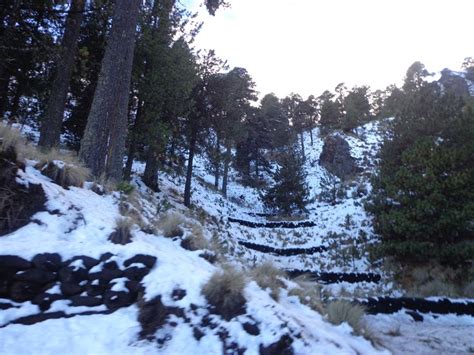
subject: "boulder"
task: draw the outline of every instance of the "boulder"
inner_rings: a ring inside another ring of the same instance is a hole
[[[350,153],[350,147],[347,141],[339,135],[327,136],[319,159],[319,164],[327,169],[331,173],[344,180],[354,174],[359,170],[354,159]]]
[[[443,69],[439,81],[445,91],[453,94],[457,96],[461,96],[465,97],[469,96],[469,87],[467,81],[463,77],[456,73],[448,69]]]
[[[32,263],[20,257],[13,255],[1,255],[0,258],[0,270],[4,270],[4,269],[8,268],[16,270],[24,270],[28,269],[32,267]]]
[[[35,266],[37,268],[45,271],[49,271],[56,272],[61,268],[62,264],[62,259],[60,255],[56,253],[45,253],[41,254],[38,254],[33,257],[32,262]]]
[[[42,285],[44,285],[53,281],[57,279],[57,274],[53,272],[36,269],[28,269],[30,270],[21,271],[16,274],[15,277],[16,280],[21,281],[33,282]]]
[[[133,257],[125,261],[124,264],[125,267],[129,267],[130,265],[135,263],[139,263],[143,264],[149,268],[152,268],[155,264],[157,260],[157,258],[153,256],[140,254],[138,254]]]

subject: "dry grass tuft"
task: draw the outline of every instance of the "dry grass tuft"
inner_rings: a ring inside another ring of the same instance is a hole
[[[211,277],[207,283],[203,286],[202,293],[213,308],[214,311],[225,319],[229,320],[238,315],[245,313],[245,305],[246,301],[243,295],[243,291],[247,282],[245,274],[229,266],[224,266],[222,270],[216,271]]]
[[[116,221],[116,226],[114,231],[109,237],[109,241],[115,244],[119,244],[123,245],[127,244],[131,242],[132,236],[131,232],[133,225],[133,220],[130,218],[118,218]]]
[[[183,231],[182,226],[186,221],[185,217],[180,213],[176,211],[168,211],[159,221],[157,226],[162,232],[165,237],[170,238],[182,236],[184,232]]]
[[[24,139],[19,131],[13,128],[0,123],[0,150],[4,151],[8,149],[14,149],[18,156],[18,160],[22,161],[31,160],[39,162],[34,166],[44,174],[63,187],[73,186],[82,187],[83,183],[91,176],[89,170],[82,165],[76,156],[69,152],[62,152],[56,149],[53,149],[47,152],[43,152],[37,147],[29,143]]]
[[[284,287],[284,284],[281,279],[286,277],[285,273],[281,270],[277,268],[270,262],[265,262],[252,269],[250,272],[250,276],[254,279],[261,288],[265,290],[269,288],[271,297],[277,301],[279,298],[280,288]]]
[[[210,249],[210,244],[208,240],[204,237],[204,233],[203,229],[201,225],[197,223],[192,223],[190,226],[190,232],[180,245],[184,248],[192,251],[199,250]]]
[[[296,281],[299,286],[290,290],[289,293],[290,296],[297,296],[302,304],[306,305],[315,311],[321,314],[325,313],[324,305],[323,304],[321,294],[321,287],[313,282],[311,283],[300,279]]]
[[[365,328],[362,320],[365,312],[363,307],[345,300],[331,301],[327,307],[327,316],[329,321],[334,324],[337,325],[341,324],[345,322],[349,324],[353,328],[355,333],[362,335],[365,333]]]

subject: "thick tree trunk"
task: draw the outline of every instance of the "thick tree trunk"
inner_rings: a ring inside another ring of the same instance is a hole
[[[303,161],[305,161],[305,154],[304,139],[304,135],[302,131],[300,137],[301,137],[301,141],[302,155]]]
[[[313,130],[311,127],[310,132],[310,144],[312,147],[314,142],[313,139]]]
[[[73,0],[71,6],[69,14],[67,18],[65,31],[62,42],[62,48],[56,64],[56,72],[52,87],[45,116],[41,125],[40,134],[39,145],[48,148],[59,145],[59,143],[68,91],[73,70],[81,24],[83,16],[83,12],[85,4],[85,0]]]
[[[231,160],[231,151],[230,147],[227,147],[224,164],[223,179],[222,188],[222,192],[224,197],[227,197],[227,193],[228,177],[229,168]]]
[[[123,156],[125,145],[127,126],[127,113],[135,40],[135,32],[141,0],[116,0],[111,30],[106,48],[92,105],[83,139],[81,143],[80,156],[96,177],[104,174],[108,178],[117,181],[122,178]]]
[[[186,173],[186,178],[184,196],[184,202],[185,206],[190,207],[191,203],[191,186],[192,182],[193,162],[197,139],[197,131],[193,126],[191,134],[188,158],[187,170]]]

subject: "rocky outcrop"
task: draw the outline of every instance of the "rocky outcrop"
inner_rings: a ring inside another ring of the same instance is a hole
[[[355,159],[350,155],[350,147],[347,141],[339,135],[334,135],[326,137],[322,151],[319,160],[319,164],[327,169],[331,173],[344,180],[355,174],[358,170]]]
[[[448,69],[443,69],[441,73],[441,77],[438,82],[440,83],[445,91],[453,94],[457,96],[462,96],[464,97],[469,96],[469,87],[467,82],[465,78],[457,73],[452,71]]]
[[[119,265],[111,253],[104,254],[98,259],[82,255],[63,261],[60,255],[56,253],[44,253],[35,255],[31,261],[12,255],[0,255],[0,296],[3,300],[0,304],[0,309],[16,307],[16,305],[8,301],[23,302],[29,301],[38,306],[44,315],[37,315],[31,319],[39,320],[54,318],[55,314],[47,313],[53,302],[61,300],[69,300],[71,307],[94,307],[105,305],[108,310],[113,310],[130,305],[136,302],[139,293],[143,288],[140,282],[149,272],[156,262],[156,257],[138,254],[123,262],[123,267]]]

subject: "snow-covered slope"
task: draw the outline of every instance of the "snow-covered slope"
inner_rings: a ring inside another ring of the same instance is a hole
[[[135,304],[118,310],[110,314],[72,315],[92,310],[97,313],[107,313],[104,305],[94,307],[74,306],[67,298],[55,301],[46,312],[63,312],[64,316],[29,324],[15,324],[15,320],[39,313],[41,309],[30,301],[18,302],[1,299],[0,322],[0,354],[23,354],[27,353],[46,354],[60,353],[77,354],[149,354],[158,353],[181,354],[216,354],[241,350],[248,354],[256,354],[275,343],[283,348],[288,345],[297,354],[384,353],[364,338],[355,336],[348,325],[335,326],[330,324],[321,315],[300,303],[298,298],[283,290],[278,303],[252,280],[244,289],[246,312],[227,321],[218,315],[211,314],[206,299],[201,292],[202,287],[219,267],[208,262],[200,256],[202,251],[188,251],[181,247],[179,238],[170,239],[158,234],[145,233],[136,226],[132,231],[132,242],[125,245],[112,244],[108,239],[120,215],[119,208],[121,197],[119,193],[99,195],[88,188],[62,188],[43,175],[29,162],[24,172],[20,172],[19,179],[23,184],[41,184],[47,196],[46,210],[35,215],[32,222],[16,231],[0,238],[1,255],[16,255],[28,260],[40,253],[59,253],[63,261],[82,254],[99,260],[106,253],[112,254],[111,260],[122,268],[126,260],[138,254],[156,256],[156,263],[142,281],[144,288],[144,301],[154,300],[158,295],[166,307],[182,310],[182,316],[170,315],[155,335],[155,340],[140,340],[139,308]],[[175,182],[163,176],[163,184],[168,190],[157,196],[140,194],[145,209],[162,205],[165,199],[177,205],[170,190]],[[222,215],[216,195],[201,188],[194,198],[202,194],[203,207],[216,216]],[[243,329],[245,323],[255,324],[258,329],[258,336]],[[59,292],[59,284],[53,284],[45,291],[51,295]],[[175,290],[184,290],[179,299],[173,295]],[[223,203],[231,211],[235,206]],[[287,345],[282,339],[291,339]]]

